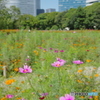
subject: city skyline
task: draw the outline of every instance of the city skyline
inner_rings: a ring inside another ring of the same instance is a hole
[[[13,5],[19,8],[20,8],[22,14],[28,14],[36,16],[37,15],[40,13],[43,13],[43,9],[45,13],[47,9],[55,9],[55,11],[60,12],[68,10],[71,8],[77,8],[79,6],[86,7],[84,6],[90,5],[96,2],[99,2],[100,0],[54,0],[56,1],[52,0],[48,1],[44,0],[8,0],[6,3],[8,4],[5,6],[9,7]],[[38,9],[38,13],[37,11]]]
[[[21,12],[21,14],[28,14],[36,16],[37,14],[37,9],[40,9],[40,0],[8,0],[8,2],[6,2],[6,7],[9,8],[11,6],[15,6],[19,8]],[[32,11],[32,9],[33,9],[33,10]]]

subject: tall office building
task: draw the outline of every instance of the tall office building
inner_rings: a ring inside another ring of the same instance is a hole
[[[85,7],[86,5],[86,0],[59,0],[59,12],[65,11],[70,9],[71,8],[76,8],[80,6]]]
[[[46,9],[46,13],[55,12],[56,12],[56,10],[52,8],[48,8],[50,9]]]
[[[93,3],[100,2],[100,0],[86,0],[86,6],[92,5]]]
[[[44,9],[37,9],[37,15],[38,15],[45,12]]]
[[[21,14],[29,14],[35,16],[37,15],[37,9],[40,9],[40,0],[7,0],[6,7],[15,6],[19,8],[21,12]]]

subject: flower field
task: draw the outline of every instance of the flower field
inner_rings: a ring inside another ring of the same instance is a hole
[[[100,31],[98,30],[83,30],[63,31],[30,31],[26,30],[26,31],[22,30],[10,31],[9,29],[9,32],[5,30],[6,31],[0,31],[0,100],[100,100]],[[72,92],[77,93],[89,93],[93,92],[94,94],[97,93],[97,95],[71,95]]]

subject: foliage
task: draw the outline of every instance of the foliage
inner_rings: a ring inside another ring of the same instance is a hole
[[[96,9],[94,17],[94,24],[98,30],[99,28],[100,30],[100,6]]]
[[[53,25],[51,28],[51,30],[58,30],[59,29],[57,25]]]
[[[74,29],[100,29],[100,10],[99,12],[100,7],[100,3],[94,3],[93,5],[84,7],[85,8],[80,7],[76,8],[77,9],[73,8],[72,8],[67,11],[59,12],[43,13],[36,16],[30,15],[25,14],[21,15],[19,8],[13,6],[9,8],[6,8],[3,4],[4,0],[1,0],[0,3],[0,7],[3,9],[0,9],[0,29],[31,29],[46,30],[50,30],[54,29],[58,30],[58,29],[62,30],[66,28],[67,27],[68,27],[73,30]]]
[[[51,13],[46,13],[38,15],[37,17],[39,20],[39,27],[37,28],[42,29],[51,29],[52,26],[57,24],[55,23],[54,19],[55,21],[55,16],[59,13],[57,12],[53,12]]]
[[[16,20],[18,20],[20,14],[20,10],[17,8],[13,6],[9,8],[7,8],[1,9],[0,12],[0,28],[3,29],[15,29],[16,28],[15,24]]]
[[[72,18],[74,19],[74,23],[73,22],[74,28],[75,29],[84,29],[85,27],[84,23],[86,14],[84,11],[85,10],[81,7],[78,7],[76,11],[76,12]],[[74,17],[75,17],[76,18],[74,18]]]
[[[34,16],[26,14],[22,15],[20,15],[20,16],[16,23],[18,26],[18,28],[29,29],[35,29],[38,24],[38,22],[37,18],[34,17]]]
[[[66,11],[58,13],[55,17],[55,22],[59,29],[63,29],[64,27],[64,23],[66,23],[64,15],[68,12]],[[65,25],[65,27],[66,27],[66,26]]]
[[[5,0],[0,0],[0,10],[5,8]]]
[[[93,27],[97,24],[96,23],[99,23],[97,21],[95,22],[95,17],[100,14],[97,12],[97,8],[98,10],[100,7],[100,3],[94,3],[93,5],[85,7],[84,9],[86,13],[85,25],[87,29],[96,29]],[[100,29],[99,26],[99,24],[97,29]],[[99,19],[98,21],[100,21]],[[97,13],[98,13],[98,14],[97,15]]]

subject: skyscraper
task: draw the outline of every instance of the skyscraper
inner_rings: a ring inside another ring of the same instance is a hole
[[[48,8],[50,9],[46,9],[46,13],[55,12],[56,12],[56,10],[52,8]]]
[[[59,12],[65,11],[70,9],[71,8],[76,8],[80,6],[85,7],[86,5],[86,0],[59,0]]]
[[[15,6],[19,8],[21,12],[21,14],[28,14],[36,16],[37,14],[37,9],[40,9],[40,0],[8,0],[6,4],[6,7]]]
[[[44,9],[37,9],[37,15],[38,15],[45,12]]]
[[[100,0],[86,0],[86,6],[92,5],[93,3],[100,2]]]

